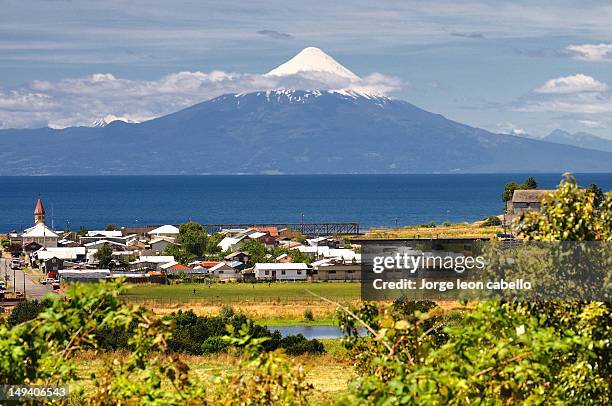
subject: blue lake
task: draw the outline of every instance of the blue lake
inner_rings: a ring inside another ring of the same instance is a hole
[[[20,230],[32,224],[34,207],[38,193],[42,195],[47,214],[47,223],[58,229],[86,227],[90,229],[102,227],[109,223],[125,226],[141,226],[153,224],[176,224],[190,220],[206,223],[300,223],[303,217],[305,222],[359,222],[362,228],[377,226],[411,225],[430,222],[458,222],[479,220],[486,216],[500,213],[503,206],[500,197],[504,184],[510,180],[523,181],[528,174],[460,174],[454,175],[307,175],[285,176],[116,176],[82,177],[74,176],[52,177],[0,177],[0,233],[15,229]],[[593,182],[606,190],[612,189],[612,174],[579,174],[575,176],[583,187]],[[541,188],[554,188],[561,179],[561,174],[535,174]]]

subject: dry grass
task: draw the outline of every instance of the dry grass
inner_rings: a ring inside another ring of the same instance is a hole
[[[318,303],[314,304],[310,303],[301,304],[289,303],[270,304],[244,303],[231,304],[235,310],[240,312],[255,320],[270,319],[301,319],[305,309],[311,309],[316,319],[323,319],[332,318],[335,312],[335,306],[325,303]],[[176,303],[162,306],[154,306],[150,308],[157,314],[164,315],[181,310],[191,310],[198,315],[217,315],[223,306],[219,305],[197,304],[186,304]],[[143,305],[149,307],[145,301]]]
[[[503,229],[498,226],[491,226],[485,227],[481,226],[482,221],[471,223],[453,224],[446,226],[442,225],[438,225],[434,228],[416,226],[412,226],[394,229],[372,229],[366,232],[365,238],[488,238],[493,236],[498,233],[502,233]]]
[[[329,352],[334,354],[296,356],[291,359],[304,366],[307,373],[307,381],[312,384],[314,388],[311,400],[313,404],[331,403],[346,393],[350,382],[355,379],[356,375],[350,361],[343,351],[340,355],[338,350]],[[214,376],[222,376],[236,372],[241,359],[236,356],[228,354],[218,354],[214,355],[202,356],[181,355],[181,360],[189,365],[192,374],[205,384],[209,384]],[[96,353],[92,351],[80,354],[77,359],[79,374],[85,378],[74,385],[87,389],[93,386],[92,376],[106,364],[112,363],[113,359],[125,357],[125,352]],[[338,347],[337,340],[327,340],[326,347]]]

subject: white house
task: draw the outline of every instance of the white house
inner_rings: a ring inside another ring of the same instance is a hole
[[[221,262],[209,269],[209,274],[223,282],[233,280],[237,280],[240,274],[236,271],[237,270],[225,262]]]
[[[305,263],[257,263],[254,268],[255,278],[259,280],[270,280],[287,281],[306,280],[308,267]]]
[[[174,239],[178,238],[179,234],[179,228],[172,225],[163,225],[148,232],[148,235],[152,238],[166,237]]]
[[[238,250],[242,244],[244,239],[246,238],[246,234],[238,237],[225,237],[218,243],[218,247],[220,247],[223,252],[230,250],[233,251]]]
[[[86,247],[50,247],[48,248],[42,248],[34,253],[33,253],[32,257],[42,261],[50,259],[54,257],[60,259],[74,262],[77,261],[82,261],[86,259]]]

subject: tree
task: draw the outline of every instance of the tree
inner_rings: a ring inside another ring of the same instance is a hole
[[[193,260],[195,256],[178,246],[174,244],[169,244],[164,251],[164,255],[173,256],[178,263],[186,264]]]
[[[98,249],[95,255],[99,262],[101,267],[104,268],[108,268],[112,260],[112,249],[109,244],[105,243]]]
[[[588,193],[592,193],[594,196],[594,203],[596,207],[599,207],[603,201],[604,201],[605,197],[603,190],[597,185],[595,183],[591,183],[586,189]]]
[[[206,252],[208,254],[217,254],[221,253],[221,249],[218,245],[224,237],[224,235],[220,233],[216,233],[209,236],[207,241]]]
[[[196,257],[202,257],[206,250],[208,237],[208,233],[204,229],[201,224],[194,222],[190,222],[181,225],[179,229],[179,242],[181,245],[181,249],[185,250],[188,253]]]
[[[257,263],[268,262],[268,251],[263,243],[256,240],[250,239],[241,245],[241,250],[245,251],[249,253],[249,266],[253,266]]]
[[[511,181],[505,184],[504,190],[502,194],[502,198],[503,202],[507,202],[510,201],[515,190],[520,188],[520,186],[517,182],[513,181]]]
[[[522,185],[522,188],[525,189],[537,189],[538,187],[538,185],[534,177],[530,176],[529,176]]]
[[[113,224],[107,224],[105,228],[105,231],[116,231],[120,229],[115,225]]]

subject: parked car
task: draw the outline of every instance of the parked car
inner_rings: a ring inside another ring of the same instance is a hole
[[[11,269],[20,269],[21,267],[21,260],[19,259],[12,259],[10,265]]]

